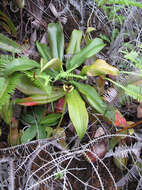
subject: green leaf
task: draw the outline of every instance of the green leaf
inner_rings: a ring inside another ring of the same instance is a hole
[[[33,108],[31,112],[31,110],[27,113],[22,115],[22,120],[28,124],[33,124],[40,123],[41,120],[43,116],[44,112],[43,107],[41,106],[36,107],[38,106],[34,107]]]
[[[80,52],[80,48],[82,36],[82,31],[78,30],[73,30],[73,32],[72,32],[70,40],[67,48],[66,53],[68,55],[72,55],[77,53]],[[69,66],[68,64],[70,63],[69,60],[70,59],[67,59],[66,64],[66,68],[70,67]]]
[[[69,111],[69,115],[78,135],[81,140],[85,134],[87,129],[88,123],[88,113],[84,102],[77,91],[78,90],[73,89],[72,91],[67,94],[67,102]]]
[[[35,125],[32,125],[24,131],[22,135],[21,140],[22,143],[26,143],[30,141],[31,140],[36,137],[37,129]]]
[[[27,95],[31,95],[38,94],[46,95],[46,92],[40,88],[39,88],[36,86],[35,86],[34,82],[30,80],[30,79],[23,75],[20,79],[18,83],[17,84],[17,89]]]
[[[38,126],[38,130],[37,139],[43,139],[47,137],[46,128],[47,127],[42,126]]]
[[[90,42],[87,46],[78,53],[77,54],[73,56],[68,65],[67,70],[70,70],[71,71],[80,66],[86,59],[91,57],[98,53],[99,51],[103,49],[105,45],[104,45],[103,41],[99,38],[96,38]]]
[[[28,113],[29,114],[24,115],[26,114],[22,115],[22,120],[28,124],[35,124],[35,121],[34,116]]]
[[[40,66],[37,62],[26,57],[20,57],[22,58],[17,58],[12,61],[11,63],[6,65],[5,70],[5,75],[7,76],[15,72],[19,71],[23,71],[30,70],[34,68],[39,68]]]
[[[41,72],[42,72],[46,69],[53,69],[58,72],[60,72],[62,68],[62,61],[61,63],[60,59],[56,58],[51,59],[49,62],[48,62],[45,64],[44,65],[41,69],[40,73]]]
[[[80,30],[73,30],[73,32],[72,32],[70,40],[66,51],[67,54],[74,54],[79,52],[80,51],[80,47],[82,36],[82,31]]]
[[[64,35],[62,25],[59,23],[52,23],[48,24],[48,34],[49,46],[50,44],[52,58],[59,58],[60,60],[61,61],[62,61],[64,52]]]
[[[37,40],[36,44],[36,48],[37,46],[38,51],[40,54],[42,58],[49,60],[52,58],[51,55],[51,53],[49,47],[45,44],[39,43]]]
[[[19,98],[15,99],[15,103],[17,103],[21,105],[28,106],[36,105],[40,104],[44,104],[53,102],[59,99],[65,95],[65,93],[63,89],[64,88],[53,88],[51,93],[49,94],[51,95],[45,94],[46,95],[42,94],[44,95],[40,94],[36,94],[32,96],[26,98],[18,99]]]
[[[61,116],[61,114],[59,113],[52,113],[54,114],[49,114],[41,120],[40,124],[44,124],[45,125],[50,126],[58,120]]]
[[[118,76],[119,72],[120,71],[116,68],[110,65],[103,60],[101,59],[97,59],[93,64],[88,66],[84,66],[81,72],[81,74],[85,75],[87,74],[89,76],[97,76],[109,74],[111,75]]]
[[[13,107],[11,102],[7,101],[2,107],[0,111],[0,117],[4,120],[6,124],[10,125],[11,120],[13,115]]]
[[[24,49],[17,43],[10,39],[4,35],[0,33],[0,49],[10,52],[15,53],[23,53],[24,51]]]
[[[95,89],[96,88],[91,87],[90,85],[78,83],[74,81],[72,81],[72,85],[73,83],[78,89],[85,97],[89,104],[98,112],[104,115],[104,117],[108,118],[109,120],[113,120],[114,122],[115,117],[115,113],[112,109],[112,111],[108,110],[108,105],[104,102],[103,101]]]

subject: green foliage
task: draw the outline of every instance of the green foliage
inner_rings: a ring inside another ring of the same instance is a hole
[[[67,93],[67,102],[69,111],[69,115],[71,119],[79,137],[81,138],[85,135],[88,124],[88,115],[87,110],[85,104],[85,103],[82,99],[77,91],[78,90],[73,89],[73,90],[70,91],[72,92]]]
[[[1,107],[0,112],[0,116],[2,117],[6,124],[10,125],[11,120],[13,115],[13,106],[12,102],[8,101]]]
[[[20,58],[16,58],[11,61],[10,64],[6,64],[5,69],[5,76],[7,76],[19,71],[21,72],[22,71],[31,70],[33,68],[39,68],[39,64],[37,62],[26,57],[22,57]]]
[[[51,93],[49,94],[43,93],[45,94],[35,94],[29,97],[18,99],[19,98],[15,99],[15,101],[13,102],[20,104],[20,105],[29,106],[43,104],[50,103],[55,101],[63,97],[64,95],[65,97],[65,90],[64,92],[63,88],[57,87],[53,87]],[[28,91],[28,87],[26,90]]]
[[[22,118],[25,124],[29,126],[27,129],[25,129],[23,133],[21,138],[21,142],[24,143],[28,142],[34,138],[38,139],[42,139],[46,138],[48,134],[47,133],[47,128],[53,126],[57,125],[58,121],[59,117],[60,119],[61,114],[57,113],[49,114],[46,116],[44,116],[44,111],[43,107],[35,107],[32,112],[32,114],[31,115],[31,111],[28,113],[24,114]]]
[[[36,46],[38,50],[38,51],[43,59],[45,59],[49,61],[49,59],[50,61],[52,56],[51,55],[50,49],[46,44],[42,44],[38,42],[36,42]]]
[[[6,78],[0,77],[0,108],[2,108],[2,106],[6,104],[9,100],[12,94],[13,94],[17,84],[19,81],[20,76],[18,74],[14,74],[10,77]]]
[[[24,51],[24,49],[17,43],[10,39],[4,35],[0,33],[0,49],[10,52],[15,53],[23,53]]]
[[[4,88],[3,86],[6,85],[5,81],[10,80],[16,75],[21,79],[13,86],[11,92],[13,93],[15,88],[17,88],[29,96],[22,99],[15,99],[14,102],[25,106],[31,106],[41,104],[49,103],[57,100],[62,97],[66,95],[67,99],[67,103],[69,108],[69,114],[72,121],[79,137],[82,138],[86,131],[88,123],[88,115],[84,100],[83,100],[79,94],[78,89],[70,90],[70,84],[73,79],[77,80],[86,80],[86,76],[83,76],[81,73],[78,75],[74,73],[75,68],[81,67],[84,62],[88,59],[93,57],[97,53],[105,46],[103,42],[100,38],[96,38],[88,41],[87,45],[81,50],[82,31],[78,30],[73,30],[66,52],[73,55],[72,58],[67,58],[65,65],[66,67],[65,71],[63,70],[62,63],[64,48],[64,36],[62,27],[60,23],[53,23],[48,25],[48,31],[49,47],[44,44],[36,43],[38,49],[40,53],[43,58],[41,58],[40,65],[36,62],[28,58],[22,57],[14,58],[7,63],[3,63],[1,68],[2,68],[4,72],[4,76],[1,81],[2,85],[5,90],[4,96],[5,94],[9,99],[11,94],[8,94],[7,86]],[[91,98],[88,94],[93,92],[91,86],[90,87],[87,96],[88,100],[87,101],[96,108],[94,105],[96,103],[95,99]],[[12,46],[12,53],[14,47],[19,47],[13,41],[8,39],[8,42],[11,42]],[[42,127],[39,133],[39,137],[44,137],[45,132]],[[64,84],[62,87],[56,87],[54,84],[59,81]],[[104,108],[102,112],[102,106],[99,110],[100,103],[97,110],[102,114],[104,114]],[[37,127],[31,126],[33,127],[26,130],[38,130]],[[29,140],[35,136],[35,131],[34,131]],[[29,134],[25,132],[25,136]],[[6,48],[7,52],[10,49]],[[108,74],[108,70],[107,72],[104,74]],[[63,90],[63,86],[67,86],[64,88]],[[6,99],[3,104],[4,106]],[[100,102],[103,104],[103,101]],[[99,70],[101,69],[95,68]],[[80,91],[83,95],[82,91]]]
[[[126,94],[129,96],[130,96],[134,99],[139,100],[137,101],[142,101],[142,88],[139,86],[138,86],[131,84],[125,85],[125,86],[120,84],[120,83],[112,81],[111,79],[106,79],[110,81],[118,87],[121,88],[124,92]]]
[[[102,6],[103,4],[110,5],[116,4],[121,5],[130,6],[134,6],[140,8],[142,8],[142,3],[138,2],[134,0],[93,0],[98,3],[98,6]]]
[[[89,104],[98,112],[102,114],[107,118],[110,120],[114,121],[114,112],[112,107],[112,111],[109,111],[108,109],[108,105],[104,102],[103,101],[100,96],[95,89],[96,88],[91,87],[90,85],[78,83],[74,81],[72,81],[72,82],[84,96]]]
[[[34,72],[33,72],[28,71],[24,72],[27,77],[34,83],[30,85],[34,88],[36,87],[38,88],[37,91],[38,94],[41,88],[43,90],[41,93],[44,94],[47,93],[45,94],[50,94],[52,89],[51,85],[50,84],[51,79],[49,75],[45,75],[44,73],[41,73],[39,77],[35,78],[34,76]],[[28,85],[29,81],[25,79],[27,78],[24,76],[23,78],[25,82],[26,87],[27,86],[26,88],[28,88],[25,92],[26,95],[27,93],[31,95],[34,93],[32,92],[29,93],[30,87],[28,87]],[[23,82],[22,80],[20,85],[19,86],[19,90],[20,88],[22,89],[24,87]],[[44,91],[46,93],[44,93],[42,92]],[[35,87],[34,86],[35,84]]]
[[[59,58],[61,62],[63,58],[64,48],[64,35],[62,25],[59,23],[50,23],[48,26],[48,36],[50,48],[50,53],[51,51],[52,58]]]
[[[73,30],[72,34],[71,35],[70,41],[66,50],[67,55],[68,54],[72,54],[71,55],[75,53],[78,53],[80,50],[81,41],[82,37],[82,31],[78,30]]]
[[[94,55],[96,54],[103,49],[105,45],[104,45],[103,41],[99,38],[96,38],[94,39],[84,48],[78,53],[72,57],[70,61],[67,66],[67,70],[72,71],[78,67],[82,64],[83,64],[86,59],[90,58]]]

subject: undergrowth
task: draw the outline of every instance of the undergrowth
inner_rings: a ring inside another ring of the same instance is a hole
[[[18,190],[60,189],[64,190],[69,189],[71,190],[76,188],[75,183],[79,184],[80,188],[85,190],[89,189],[102,190],[106,189],[105,181],[102,176],[101,167],[111,181],[113,189],[123,188],[128,189],[129,182],[136,181],[137,185],[136,190],[142,189],[141,131],[136,132],[135,125],[139,129],[141,123],[129,124],[120,130],[111,123],[106,123],[87,103],[87,110],[90,115],[93,115],[93,122],[89,122],[84,138],[80,140],[75,133],[71,123],[67,116],[67,125],[65,122],[64,130],[59,131],[64,135],[55,136],[57,131],[55,127],[60,119],[60,125],[63,120],[63,114],[61,113],[55,115],[48,112],[54,112],[54,105],[53,101],[50,106],[40,110],[41,115],[37,115],[38,109],[32,109],[28,111],[23,109],[23,117],[20,117],[20,123],[24,126],[24,130],[28,129],[21,141],[26,143],[6,148],[0,148],[0,189],[4,189],[15,190],[15,185]],[[46,27],[51,22],[60,21],[63,25],[66,40],[68,43],[72,28],[69,32],[69,26],[83,31],[86,41],[97,36],[103,39],[106,44],[105,48],[95,56],[98,58],[106,60],[121,71],[120,78],[114,80],[110,77],[105,78],[105,82],[110,82],[112,86],[102,92],[99,88],[97,89],[103,97],[108,105],[107,108],[110,112],[112,104],[121,110],[122,106],[131,104],[135,98],[138,104],[142,100],[141,77],[141,65],[142,61],[141,54],[142,50],[141,39],[141,29],[142,25],[141,18],[142,14],[141,10],[142,6],[142,1],[123,0],[95,1],[91,0],[85,1],[64,0],[52,1],[50,5],[47,1],[43,3],[30,0],[19,6],[21,10],[17,13],[22,15],[27,14],[29,18],[27,23],[21,18],[14,16],[10,21],[10,15],[13,15],[14,11],[18,10],[15,4],[11,1],[7,1],[7,6],[11,12],[7,18],[7,14],[0,12],[1,18],[3,25],[0,25],[6,33],[17,39],[23,37],[23,41],[31,37],[30,48],[23,54],[38,59],[37,52],[31,41],[41,40],[46,33]],[[48,77],[42,73],[40,76],[33,71],[23,69],[19,78],[17,69],[13,75],[5,77],[5,70],[7,64],[11,63],[13,59],[18,58],[13,55],[5,55],[1,56],[0,63],[0,107],[5,109],[0,113],[2,118],[5,118],[5,123],[9,124],[12,133],[13,123],[16,129],[18,125],[15,121],[12,123],[9,117],[12,117],[12,105],[7,103],[15,98],[15,90],[18,84],[23,80],[23,76],[27,76],[26,80],[31,80],[30,84],[35,85],[34,91],[29,91],[26,95],[33,95],[37,88],[41,89],[39,97],[42,97],[43,93],[52,92],[51,84],[55,84],[60,86],[72,79],[81,81],[85,79],[87,84],[91,81],[94,85],[92,78],[82,76],[75,73],[62,72],[58,74],[51,69],[52,77]],[[112,163],[108,164],[108,159],[111,163],[112,159],[122,175],[118,180],[111,168]],[[94,134],[100,126],[103,128],[103,134],[96,136]],[[104,148],[103,157],[93,150]],[[16,56],[23,56],[17,46],[15,49]],[[90,172],[90,177],[85,181],[81,178],[84,173],[88,178],[87,172]],[[33,135],[27,135],[34,125],[36,129]],[[78,52],[68,55],[64,55],[63,60],[68,59]],[[50,58],[49,54],[39,50],[37,44],[37,48],[42,55]],[[16,27],[14,25],[15,21],[19,22],[21,27],[17,27],[17,34],[15,31]],[[45,63],[41,61],[41,70],[44,70]],[[16,133],[16,135],[21,138],[20,130]],[[68,92],[71,87],[63,86]],[[94,184],[93,178],[97,181],[99,185]],[[64,114],[68,111],[64,105]],[[69,138],[65,135],[69,133],[72,134]],[[49,50],[47,46],[43,46],[46,50]],[[39,140],[33,141],[29,141],[35,138]],[[32,33],[28,34],[31,27]],[[60,78],[62,83],[57,83]],[[56,89],[52,90],[56,95]],[[83,101],[86,96],[83,94]],[[73,80],[70,84],[75,84]],[[120,119],[125,119],[123,115]],[[63,96],[61,91],[60,98]],[[88,27],[90,31],[87,34]],[[9,114],[4,116],[5,112]],[[92,126],[95,126],[95,132]],[[31,18],[32,22],[28,22]],[[87,66],[90,62],[86,62]],[[91,171],[87,169],[91,167]],[[42,128],[43,126],[48,128]],[[11,139],[7,141],[11,142]]]

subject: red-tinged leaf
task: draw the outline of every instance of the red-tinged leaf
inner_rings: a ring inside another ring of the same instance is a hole
[[[22,102],[17,103],[20,105],[27,106],[32,106],[39,105],[39,103],[34,101],[33,101],[31,97],[27,97],[29,98],[24,98],[23,97]]]
[[[64,96],[63,98],[59,99],[56,106],[56,111],[57,113],[61,113],[63,110],[65,100]]]
[[[86,155],[87,159],[88,160],[94,163],[99,160],[98,158],[102,159],[105,155],[107,150],[106,144],[103,142],[98,143],[93,145],[91,145],[90,150],[91,151],[87,152],[87,157]]]
[[[127,121],[126,120],[121,113],[117,110],[115,112],[115,126],[120,127],[126,127],[127,125]]]
[[[19,105],[28,106],[32,106],[39,105],[39,103],[35,102],[27,102],[23,103],[19,103]]]

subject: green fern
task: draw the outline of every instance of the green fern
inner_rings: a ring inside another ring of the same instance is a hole
[[[13,59],[13,57],[8,55],[1,55],[0,58],[0,77],[3,77],[4,75],[5,68],[7,64],[11,64],[10,63]]]
[[[9,101],[11,96],[14,92],[14,91],[16,88],[16,86],[20,78],[20,75],[18,74],[14,74],[9,78],[0,77],[0,110],[1,108],[1,107]]]
[[[107,4],[115,4],[129,6],[134,6],[140,8],[142,8],[142,3],[138,2],[134,0],[107,0],[106,3]]]
[[[110,81],[115,85],[117,85],[115,86],[123,90],[125,94],[133,98],[134,99],[139,100],[137,101],[142,101],[142,87],[131,84],[129,84],[126,86],[125,86],[114,81],[110,79],[106,79]]]
[[[142,3],[138,2],[134,0],[95,0],[98,4],[98,6],[102,6],[103,4],[110,5],[116,4],[121,5],[130,6],[134,6],[140,8],[142,8]]]
[[[41,78],[39,77],[35,77],[35,75],[33,71],[32,72],[30,71],[25,71],[24,73],[36,86],[37,87],[41,88],[43,90],[48,94],[50,94],[52,89],[51,85],[50,84],[51,79],[50,78],[49,76],[46,76],[46,80],[42,74],[41,73]]]

